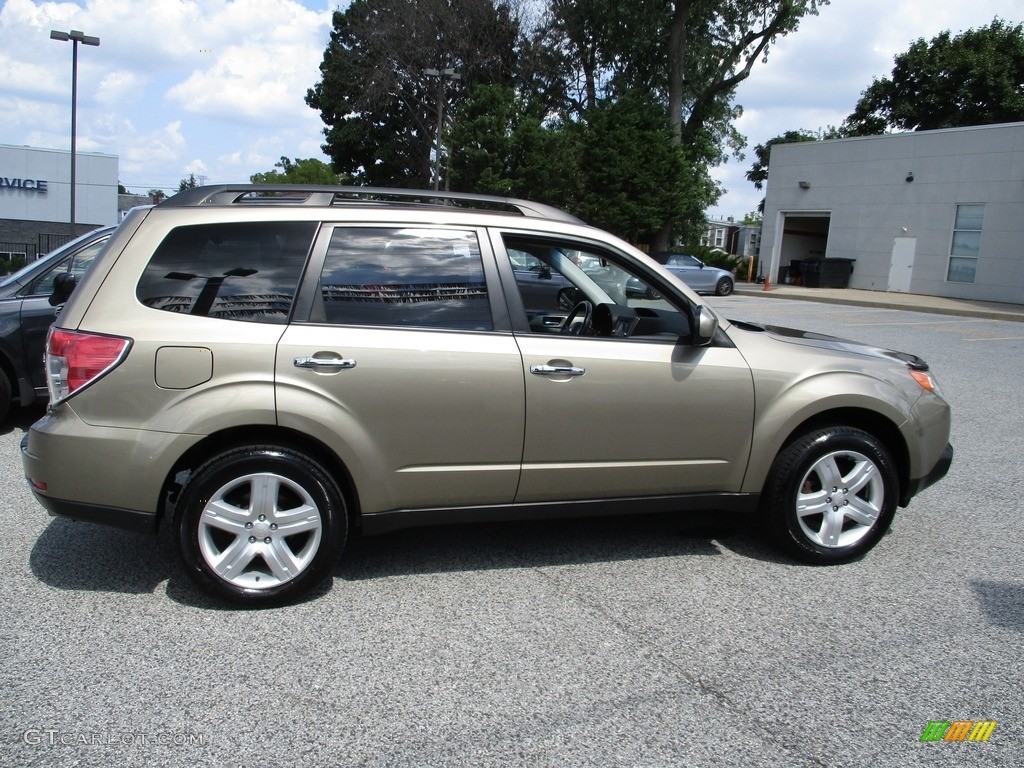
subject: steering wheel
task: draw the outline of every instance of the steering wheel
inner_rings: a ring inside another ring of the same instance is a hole
[[[561,328],[561,334],[566,335],[574,335],[579,336],[589,334],[592,326],[594,307],[590,301],[584,300],[576,304],[568,314]]]

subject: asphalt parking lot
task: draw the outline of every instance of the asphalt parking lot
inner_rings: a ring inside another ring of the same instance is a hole
[[[205,601],[179,569],[168,533],[153,538],[46,517],[22,480],[18,443],[38,411],[24,412],[0,425],[0,551],[5,570],[0,632],[8,656],[0,671],[0,764],[14,766],[788,766],[1007,766],[1024,764],[1024,637],[1024,560],[1019,495],[1024,424],[1020,385],[1024,378],[1024,324],[737,295],[713,300],[728,316],[806,328],[915,352],[931,363],[954,410],[955,461],[949,477],[898,512],[891,532],[863,561],[833,568],[808,567],[783,559],[744,521],[711,514],[434,528],[356,540],[327,588],[297,606],[256,612],[227,610]],[[932,721],[996,721],[988,742],[921,742],[921,735]]]

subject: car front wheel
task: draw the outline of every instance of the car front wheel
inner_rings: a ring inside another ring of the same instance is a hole
[[[177,506],[179,551],[190,576],[215,596],[240,605],[265,606],[291,601],[304,595],[324,581],[343,548],[347,532],[347,517],[344,500],[335,482],[319,463],[291,449],[267,446],[232,449],[209,460],[194,472],[182,491]]]
[[[770,525],[782,546],[799,559],[816,564],[838,564],[860,557],[874,546],[890,525],[895,510],[898,492],[898,480],[892,459],[883,444],[867,432],[849,427],[831,427],[808,432],[783,449],[774,463],[765,498]]]
[[[733,291],[734,285],[732,280],[727,277],[723,277],[717,282],[715,292],[719,296],[729,296]]]

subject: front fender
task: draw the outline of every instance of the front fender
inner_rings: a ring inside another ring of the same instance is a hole
[[[867,373],[845,372],[822,372],[802,378],[775,392],[767,392],[764,384],[755,387],[756,408],[753,435],[753,448],[743,484],[743,492],[760,492],[776,457],[793,435],[801,432],[803,425],[819,420],[830,412],[845,411],[859,411],[887,420],[898,431],[907,423],[914,404],[902,390]],[[856,423],[848,423],[854,427],[861,426]]]

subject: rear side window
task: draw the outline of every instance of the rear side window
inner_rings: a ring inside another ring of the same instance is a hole
[[[461,330],[491,330],[493,326],[479,245],[474,232],[460,230],[401,228],[337,228],[333,233],[320,279],[318,300],[310,320],[338,324],[406,326]]]
[[[242,321],[283,324],[287,321],[300,277],[317,226],[316,222],[245,222],[186,226],[172,230],[155,252],[137,286],[137,297],[146,306],[163,311]]]

